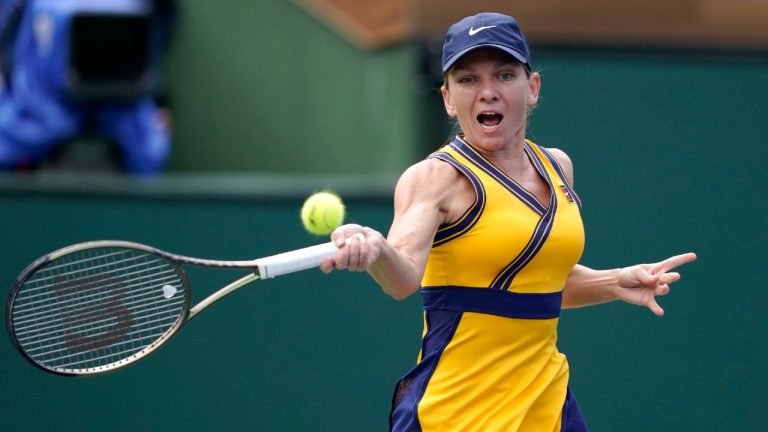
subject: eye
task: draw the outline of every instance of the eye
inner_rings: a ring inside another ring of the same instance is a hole
[[[469,84],[474,82],[477,80],[475,76],[469,75],[465,75],[457,77],[457,82],[460,84]]]
[[[512,80],[515,78],[515,74],[512,72],[500,72],[498,75],[499,79],[506,81]]]

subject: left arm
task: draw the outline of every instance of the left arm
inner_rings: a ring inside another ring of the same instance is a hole
[[[668,294],[670,290],[669,284],[680,279],[680,274],[671,270],[681,265],[694,261],[697,256],[693,253],[687,253],[668,258],[660,262],[652,264],[641,264],[619,269],[607,270],[594,270],[581,265],[576,265],[569,274],[564,287],[562,308],[572,308],[604,303],[619,299],[628,303],[647,307],[658,316],[662,316],[665,312],[657,303],[655,297]]]
[[[641,264],[623,268],[607,270],[596,270],[577,264],[571,271],[566,281],[563,291],[562,308],[572,308],[604,303],[619,299],[628,303],[647,307],[656,315],[661,316],[665,313],[655,300],[656,296],[666,295],[670,290],[669,284],[680,279],[680,274],[671,270],[681,265],[694,261],[697,256],[693,253],[681,254],[653,264]],[[573,186],[573,166],[569,156],[559,149],[549,149],[560,164],[569,183]]]
[[[616,292],[616,287],[618,283],[618,274],[621,269],[600,270],[596,270],[577,264],[571,271],[568,276],[563,291],[563,295],[562,308],[573,308],[605,303],[613,301],[617,299]]]

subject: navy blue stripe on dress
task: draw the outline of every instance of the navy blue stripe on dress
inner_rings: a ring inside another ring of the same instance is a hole
[[[484,187],[481,181],[472,171],[455,159],[452,155],[442,152],[438,152],[433,154],[429,157],[441,160],[450,164],[465,175],[471,183],[474,189],[475,195],[475,201],[459,220],[453,223],[442,226],[438,229],[433,242],[433,248],[446,243],[464,234],[477,224],[485,207],[486,201],[486,195]]]
[[[421,357],[417,365],[402,378],[397,383],[393,397],[391,410],[389,418],[391,432],[417,432],[422,430],[418,416],[418,406],[426,390],[427,385],[436,368],[440,358],[447,345],[451,341],[461,319],[462,313],[455,310],[431,310],[425,312],[427,331],[423,339]]]
[[[511,284],[515,276],[533,259],[543,246],[547,239],[551,231],[557,209],[557,203],[556,192],[548,175],[543,165],[535,153],[527,145],[525,149],[532,163],[541,176],[545,179],[550,189],[549,207],[543,217],[539,220],[529,241],[525,247],[518,256],[499,273],[491,284],[491,288],[502,290],[507,290]]]
[[[506,189],[514,195],[533,211],[540,216],[544,214],[547,209],[533,195],[520,185],[497,168],[478,153],[469,145],[457,136],[449,146],[459,153],[474,165],[493,178]]]
[[[580,209],[582,208],[581,200],[578,195],[570,184],[559,162],[547,149],[540,146],[537,146],[547,158],[550,162],[564,185]]]
[[[567,389],[566,399],[562,410],[561,425],[561,432],[589,432],[587,425],[581,412],[578,403],[572,393],[569,385]]]
[[[562,300],[562,292],[542,293],[520,293],[483,288],[478,288],[455,286],[426,286],[421,289],[423,303],[425,311],[436,310],[451,310],[463,312],[477,312],[511,318],[528,319],[553,319],[559,317]]]

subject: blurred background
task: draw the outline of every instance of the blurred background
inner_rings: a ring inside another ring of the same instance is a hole
[[[301,202],[311,192],[331,187],[345,198],[350,221],[387,231],[392,214],[392,190],[400,172],[447,141],[452,127],[441,106],[439,62],[443,33],[454,20],[482,11],[500,11],[517,17],[531,44],[534,68],[542,74],[542,97],[529,122],[528,136],[542,146],[562,148],[572,157],[588,238],[582,264],[601,269],[654,260],[693,249],[700,256],[661,303],[668,315],[658,319],[646,310],[618,303],[563,312],[558,346],[570,359],[574,391],[592,431],[714,431],[761,430],[768,389],[765,268],[768,239],[765,159],[768,153],[768,2],[757,0],[610,1],[606,0],[437,1],[433,0],[220,0],[8,0],[0,2],[0,283],[8,287],[27,264],[47,252],[71,243],[106,238],[132,240],[182,254],[217,259],[248,259],[325,241],[304,232],[298,219]],[[385,431],[393,385],[415,362],[423,326],[418,295],[398,303],[385,296],[365,274],[307,272],[264,282],[225,299],[190,324],[169,345],[136,366],[105,376],[77,380],[44,374],[25,362],[7,339],[0,347],[0,429],[7,431],[184,430]],[[196,301],[240,274],[196,269],[190,271]]]

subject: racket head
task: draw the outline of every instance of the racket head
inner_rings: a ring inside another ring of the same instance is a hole
[[[106,240],[76,244],[50,253],[31,263],[12,284],[6,305],[6,325],[15,347],[29,362],[45,371],[61,375],[76,376],[100,374],[126,366],[147,356],[176,334],[186,320],[189,313],[191,293],[188,278],[180,264],[161,251],[138,243]]]

